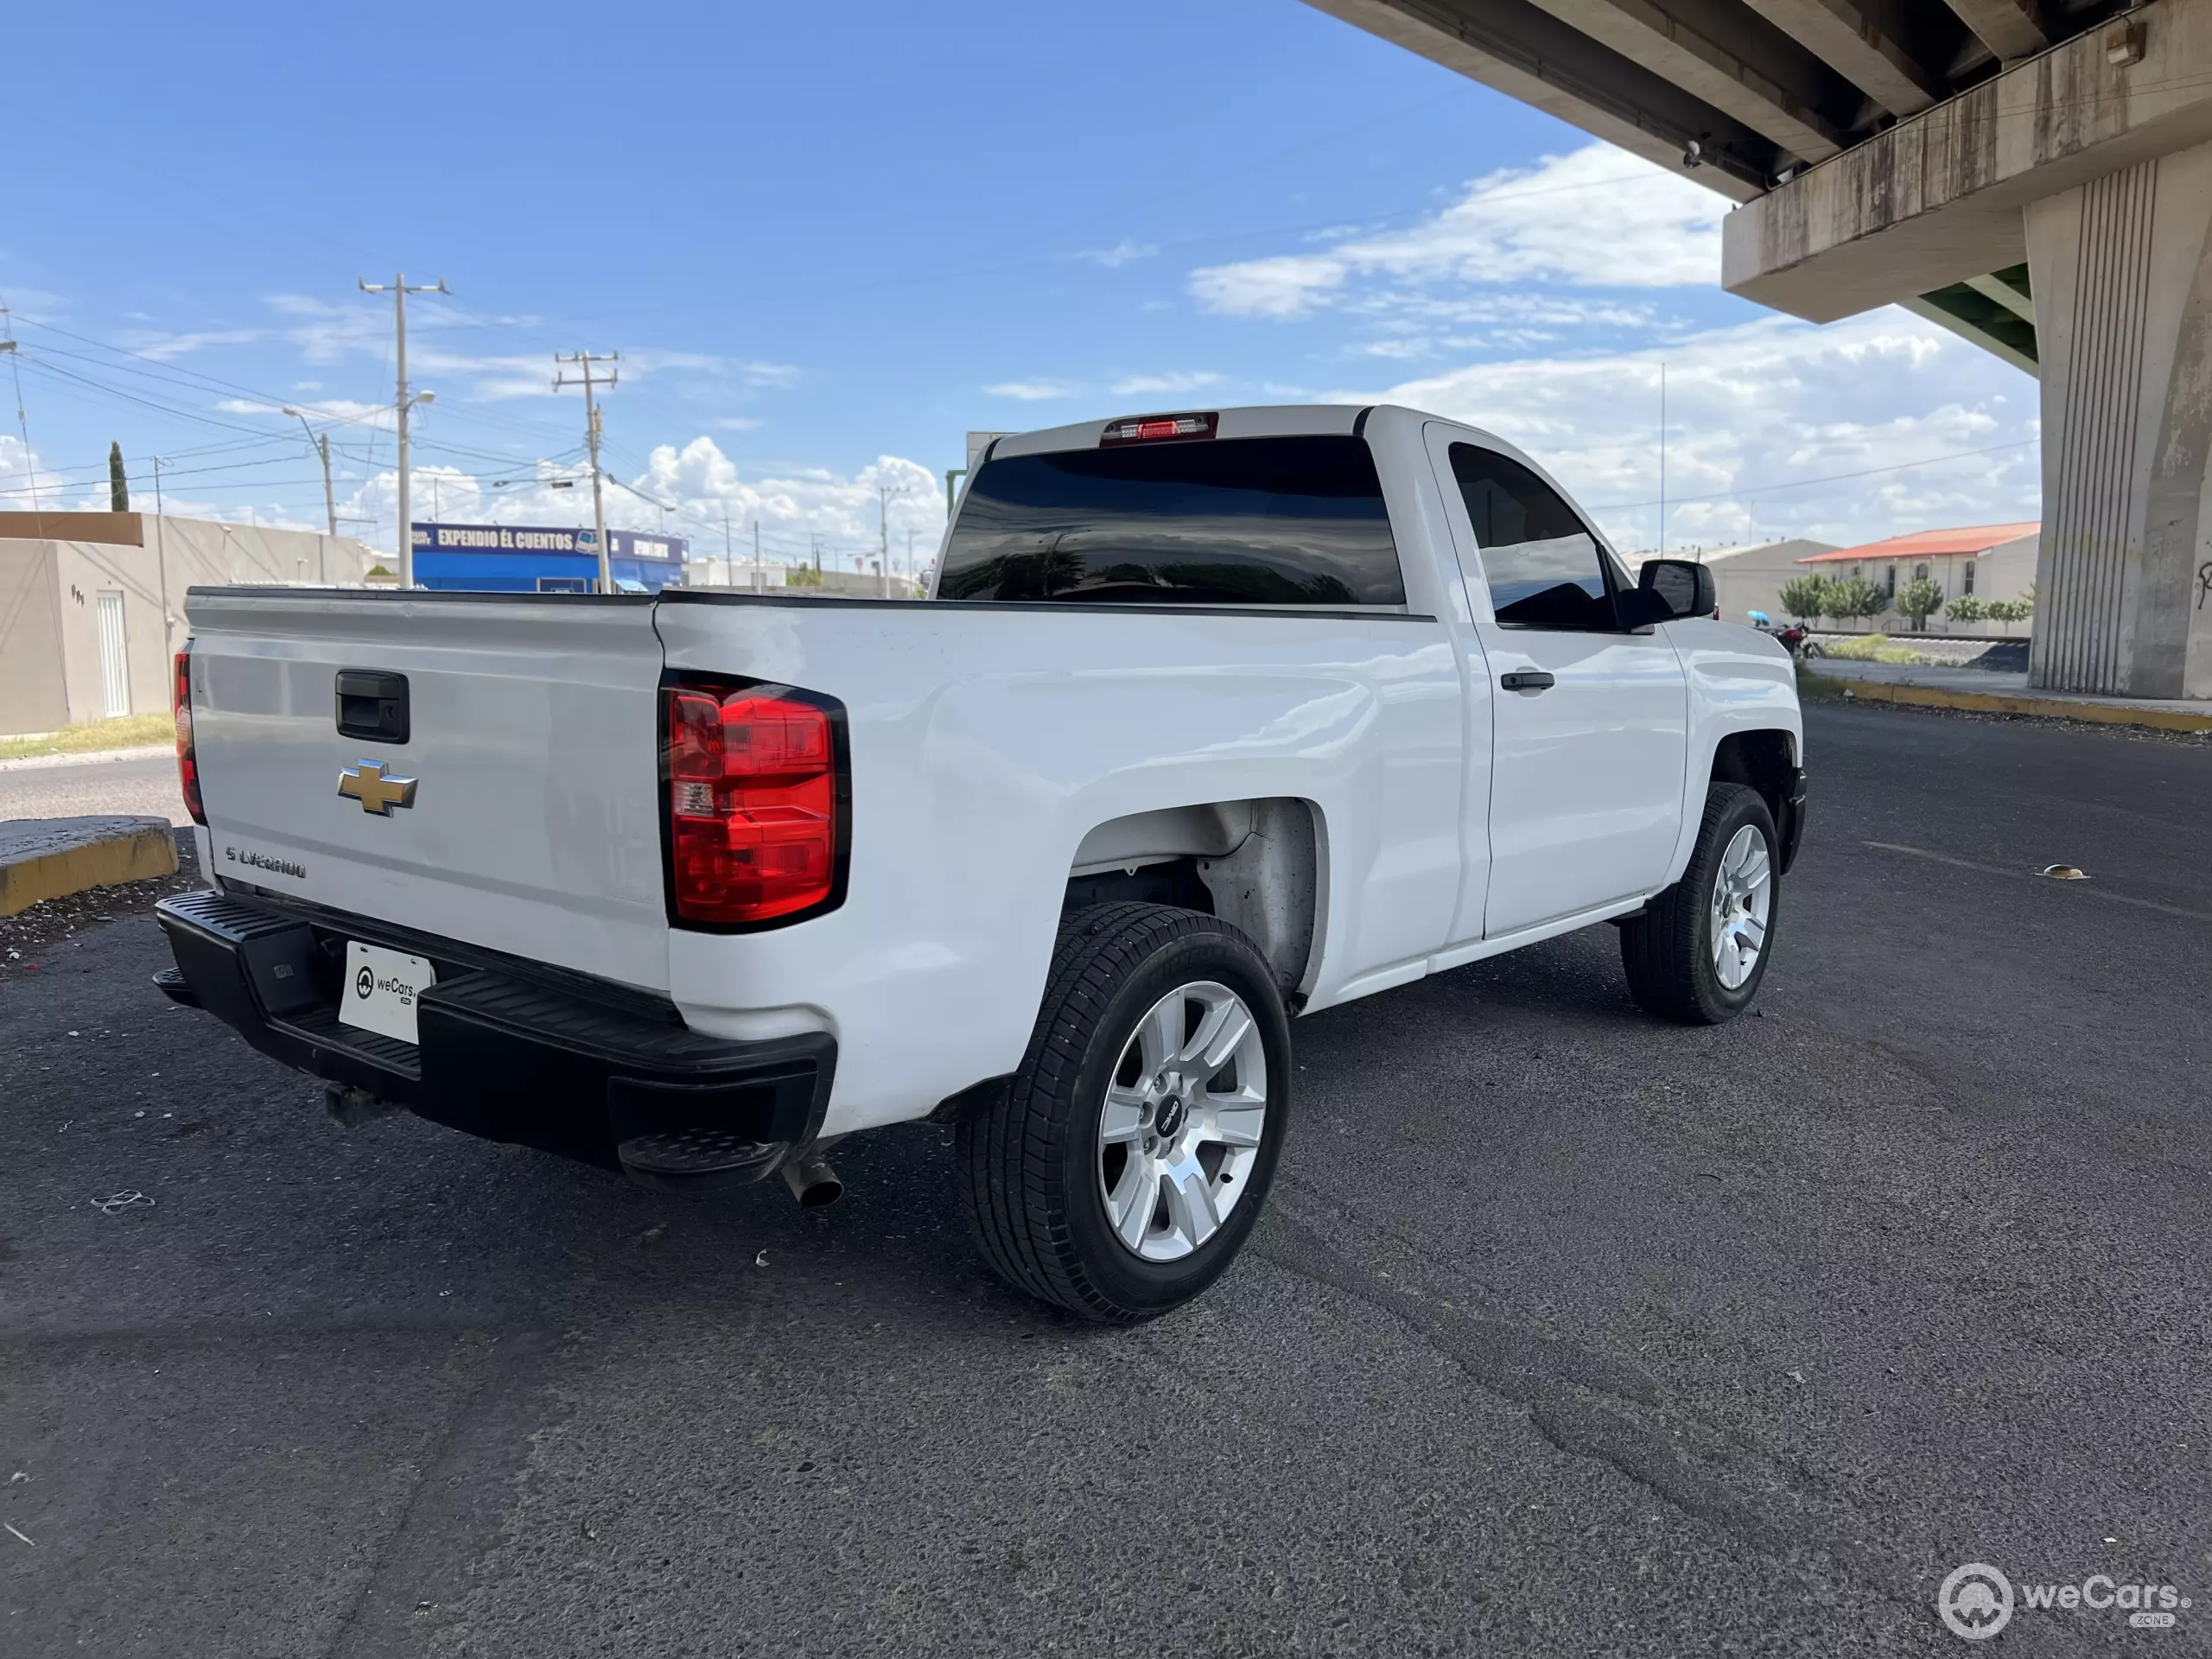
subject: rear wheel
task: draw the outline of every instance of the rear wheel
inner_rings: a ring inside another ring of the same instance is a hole
[[[1711,784],[1696,844],[1682,878],[1649,902],[1644,913],[1621,925],[1619,943],[1632,996],[1648,1012],[1687,1023],[1718,1024],[1732,1019],[1751,1003],[1766,969],[1778,915],[1777,837],[1764,800],[1754,791],[1739,784]]]
[[[1229,925],[1197,911],[1125,903],[1078,912],[1063,924],[1037,1026],[1023,1065],[997,1102],[959,1126],[957,1153],[965,1206],[984,1259],[1014,1287],[1094,1319],[1124,1322],[1156,1315],[1198,1294],[1226,1268],[1249,1234],[1269,1185],[1287,1120],[1290,1066],[1287,1018],[1267,965],[1247,938]]]

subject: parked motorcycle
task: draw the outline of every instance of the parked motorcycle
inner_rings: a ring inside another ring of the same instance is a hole
[[[1802,624],[1794,624],[1785,627],[1777,627],[1769,615],[1762,611],[1751,610],[1746,613],[1754,627],[1782,643],[1793,657],[1817,658],[1825,655],[1824,648],[1810,639],[1808,627]]]

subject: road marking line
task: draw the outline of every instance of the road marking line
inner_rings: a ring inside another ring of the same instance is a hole
[[[2017,880],[2042,881],[2047,880],[2033,872],[2010,869],[1904,845],[1870,840],[1862,843],[1870,848],[1898,853],[1954,867]],[[2067,883],[2069,888],[2089,897],[2192,920],[2212,922],[2212,913],[2179,907],[2119,893],[2102,888]]]

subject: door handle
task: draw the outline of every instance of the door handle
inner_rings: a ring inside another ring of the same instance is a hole
[[[1502,674],[1500,682],[1502,688],[1510,691],[1541,691],[1552,688],[1555,683],[1554,676],[1550,672],[1540,671],[1515,671]]]

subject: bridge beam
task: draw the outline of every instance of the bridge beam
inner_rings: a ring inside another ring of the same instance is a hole
[[[2050,35],[2044,25],[2036,0],[1944,0],[1947,4],[1999,59],[2008,62],[2044,50],[2050,42]]]
[[[1308,4],[1672,170],[1685,171],[1685,150],[1695,140],[1706,162],[1691,173],[1697,181],[1738,202],[1757,196],[1788,160],[1770,137],[1525,0],[1306,0]]]
[[[1819,161],[1836,154],[1849,143],[1860,96],[1815,54],[1751,12],[1694,0],[1531,0],[1537,7],[1630,60],[1641,63],[1770,139],[1778,148],[1801,162]],[[1853,108],[1837,111],[1839,92]]]
[[[1942,71],[1918,56],[1879,19],[1868,15],[1851,0],[1746,0],[1751,10],[1801,41],[1891,116],[1910,115],[1929,107],[1947,93]]]

